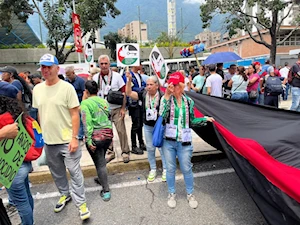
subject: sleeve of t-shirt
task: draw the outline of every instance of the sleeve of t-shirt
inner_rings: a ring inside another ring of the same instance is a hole
[[[125,92],[125,83],[121,75],[118,76],[118,81],[117,79],[119,89],[121,92]]]
[[[36,88],[38,87],[34,87],[32,94],[32,107],[34,108],[38,108],[37,100],[36,97],[36,93],[35,95],[36,92]]]
[[[70,84],[68,88],[67,95],[67,107],[70,109],[77,107],[80,105],[79,102],[76,91],[75,90],[71,84]]]
[[[207,77],[206,83],[206,87],[211,87],[211,80],[208,78]]]
[[[93,80],[98,84],[98,79],[100,75],[99,73],[93,76]]]

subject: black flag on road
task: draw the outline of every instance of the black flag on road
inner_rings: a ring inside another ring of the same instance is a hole
[[[215,118],[214,125],[210,125],[193,130],[205,141],[225,153],[243,184],[269,224],[274,225],[291,225],[300,224],[300,117],[300,113],[262,106],[257,106],[189,92],[186,94],[193,99],[195,103],[195,113],[196,117],[207,115]]]

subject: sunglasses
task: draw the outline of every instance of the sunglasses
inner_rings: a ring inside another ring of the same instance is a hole
[[[108,63],[100,63],[100,65],[108,65]]]

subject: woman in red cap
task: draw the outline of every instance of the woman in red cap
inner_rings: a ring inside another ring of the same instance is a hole
[[[166,123],[165,138],[162,148],[166,162],[168,193],[169,191],[168,201],[168,205],[171,209],[176,207],[175,181],[176,165],[176,157],[177,155],[181,171],[183,173],[187,194],[187,199],[191,208],[197,208],[198,204],[193,194],[194,188],[194,182],[191,159],[193,150],[192,139],[191,126],[202,126],[206,125],[207,121],[212,122],[215,120],[211,117],[197,118],[194,117],[194,101],[184,94],[184,87],[185,87],[183,75],[179,72],[171,74],[168,81],[168,86],[164,95],[161,99],[160,110],[160,114],[164,119]]]

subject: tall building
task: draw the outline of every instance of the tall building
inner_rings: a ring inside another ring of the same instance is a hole
[[[138,43],[147,43],[148,41],[148,33],[147,24],[141,22],[140,27],[139,25],[139,21],[133,21],[128,24],[127,24],[122,28],[118,30],[118,34],[123,36],[128,37],[132,39],[137,40]],[[141,41],[140,39],[141,36]],[[140,29],[141,27],[141,31]]]
[[[195,36],[195,39],[199,39],[201,42],[205,42],[206,46],[211,46],[217,44],[221,41],[221,33],[219,32],[212,32],[209,30],[205,29],[204,31]]]
[[[168,24],[168,35],[171,36],[176,36],[176,0],[167,0],[167,4]]]

